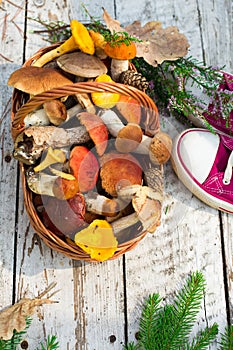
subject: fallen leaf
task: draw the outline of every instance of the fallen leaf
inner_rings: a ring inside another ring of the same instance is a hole
[[[52,287],[48,287],[39,297],[34,299],[24,298],[17,303],[7,308],[0,312],[0,339],[8,340],[12,338],[14,329],[15,331],[20,332],[24,330],[26,326],[26,317],[33,315],[36,307],[45,304],[55,303],[57,301],[53,301],[47,298],[41,299],[42,296],[49,290],[54,287],[55,284],[53,284]]]
[[[105,22],[107,27],[111,32],[116,31],[125,31],[130,35],[142,40],[141,42],[134,42],[137,48],[137,52],[136,56],[141,57],[149,64],[156,67],[159,64],[166,60],[173,61],[177,59],[186,55],[190,46],[186,37],[184,34],[180,33],[178,27],[172,26],[166,28],[162,28],[161,22],[157,21],[151,21],[142,26],[140,21],[135,21],[124,28],[121,27],[119,22],[111,18],[111,17],[104,8],[103,18]]]

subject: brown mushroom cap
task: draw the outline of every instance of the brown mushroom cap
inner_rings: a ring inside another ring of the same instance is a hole
[[[137,159],[130,154],[126,154],[111,152],[113,153],[107,153],[102,156],[100,161],[101,165],[100,175],[103,189],[108,193],[116,198],[118,189],[123,188],[121,187],[137,184],[141,185],[142,181],[142,169]]]
[[[169,159],[171,154],[172,146],[172,140],[168,134],[161,131],[159,131],[153,138],[151,142],[149,152],[149,156],[151,160],[154,164],[162,164],[166,163]]]
[[[94,78],[98,76],[99,75],[108,73],[107,72],[107,68],[104,64],[98,57],[86,54],[82,52],[74,52],[72,53],[68,53],[61,56],[57,59],[57,63],[59,67],[65,71],[75,75],[78,76],[88,78]]]
[[[118,152],[126,153],[131,152],[137,148],[142,139],[143,133],[141,127],[137,124],[133,123],[129,123],[118,132],[117,137],[115,141],[115,146]]]
[[[64,75],[57,70],[52,68],[46,68],[40,67],[28,66],[26,67],[22,67],[15,71],[11,74],[8,80],[8,85],[13,87],[24,92],[34,95],[50,90],[57,87],[67,85],[72,83],[72,81],[64,76]]]
[[[67,110],[65,106],[61,101],[57,100],[52,100],[50,101],[46,101],[43,105],[45,111],[51,123],[57,126],[58,126],[62,123],[67,119]]]

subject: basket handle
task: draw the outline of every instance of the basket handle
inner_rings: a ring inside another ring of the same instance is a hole
[[[24,128],[24,119],[26,115],[47,101],[59,98],[76,94],[90,93],[95,92],[107,92],[116,93],[128,96],[130,96],[140,102],[142,106],[146,107],[147,111],[146,116],[146,125],[155,133],[159,130],[160,126],[159,121],[159,116],[157,107],[151,98],[144,92],[134,87],[118,83],[104,82],[79,82],[57,88],[35,95],[24,104],[14,113],[12,111],[12,132],[13,140]],[[15,105],[17,105],[17,101],[15,101]]]

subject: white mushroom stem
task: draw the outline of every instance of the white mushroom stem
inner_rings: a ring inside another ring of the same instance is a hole
[[[52,196],[54,197],[53,188],[53,186],[58,176],[55,176],[49,175],[45,173],[39,172],[41,173],[36,173],[32,171],[28,171],[26,174],[26,178],[28,186],[32,192],[36,193],[36,194]]]
[[[54,126],[33,126],[26,129],[21,133],[17,137],[15,142],[14,153],[14,157],[27,164],[34,164],[37,159],[41,156],[42,152],[50,147],[55,148],[60,148],[73,145],[71,144],[80,144],[86,142],[90,140],[89,134],[84,126],[80,126],[75,128],[65,129]]]
[[[24,119],[25,128],[27,128],[31,126],[45,126],[50,124],[50,121],[44,109],[42,107],[41,109],[33,111],[26,115]]]
[[[114,199],[110,199],[104,196],[94,192],[90,192],[85,194],[84,195],[86,206],[87,211],[89,211],[96,214],[110,216],[110,217],[115,216],[116,216],[120,209],[119,206],[118,202]]]
[[[128,60],[121,60],[112,58],[111,65],[111,76],[113,80],[117,82],[119,79],[120,74],[125,71],[128,70],[129,62]]]
[[[95,114],[96,110],[95,111],[95,107],[90,99],[88,94],[87,93],[83,93],[81,94],[75,94],[75,96],[77,100],[84,110],[85,109],[87,112]]]
[[[137,214],[135,213],[131,213],[133,214],[128,215],[117,220],[111,223],[114,233],[117,236],[120,232],[121,231],[130,227],[139,222],[139,219]]]
[[[99,115],[103,122],[107,127],[109,132],[112,136],[116,138],[120,130],[125,126],[115,112],[110,109],[106,109],[104,112]]]
[[[107,127],[111,135],[116,138],[120,130],[125,127],[125,126],[115,112],[111,110],[105,110],[104,113],[100,114],[100,117]],[[134,151],[135,153],[146,154],[148,155],[151,142],[153,138],[146,135],[143,135],[141,143],[140,143]]]
[[[46,126],[50,124],[50,121],[46,112],[44,108],[42,108],[33,111],[27,114],[24,119],[25,128],[27,128],[31,126]],[[83,110],[83,108],[80,104],[76,104],[76,105],[67,110],[67,116],[66,121],[67,121],[74,116],[79,113]]]

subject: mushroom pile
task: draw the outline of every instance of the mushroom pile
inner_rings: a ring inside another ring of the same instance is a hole
[[[148,133],[144,126],[144,109],[135,98],[116,93],[93,92],[89,94],[76,94],[57,99],[50,99],[24,117],[24,130],[15,139],[13,155],[24,165],[28,188],[31,192],[34,205],[40,218],[46,227],[63,239],[77,245],[97,261],[103,261],[113,256],[117,249],[118,245],[134,238],[142,232],[153,232],[160,223],[161,209],[163,193],[161,165],[169,160],[172,144],[169,135],[157,130]],[[120,49],[114,53],[98,32],[89,31],[80,22],[73,20],[71,24],[72,36],[58,47],[45,53],[30,65],[23,67],[12,73],[8,81],[9,85],[31,96],[65,85],[69,85],[79,81],[116,82],[121,71],[128,69],[128,60],[136,54],[131,47],[128,54],[119,56]]]

